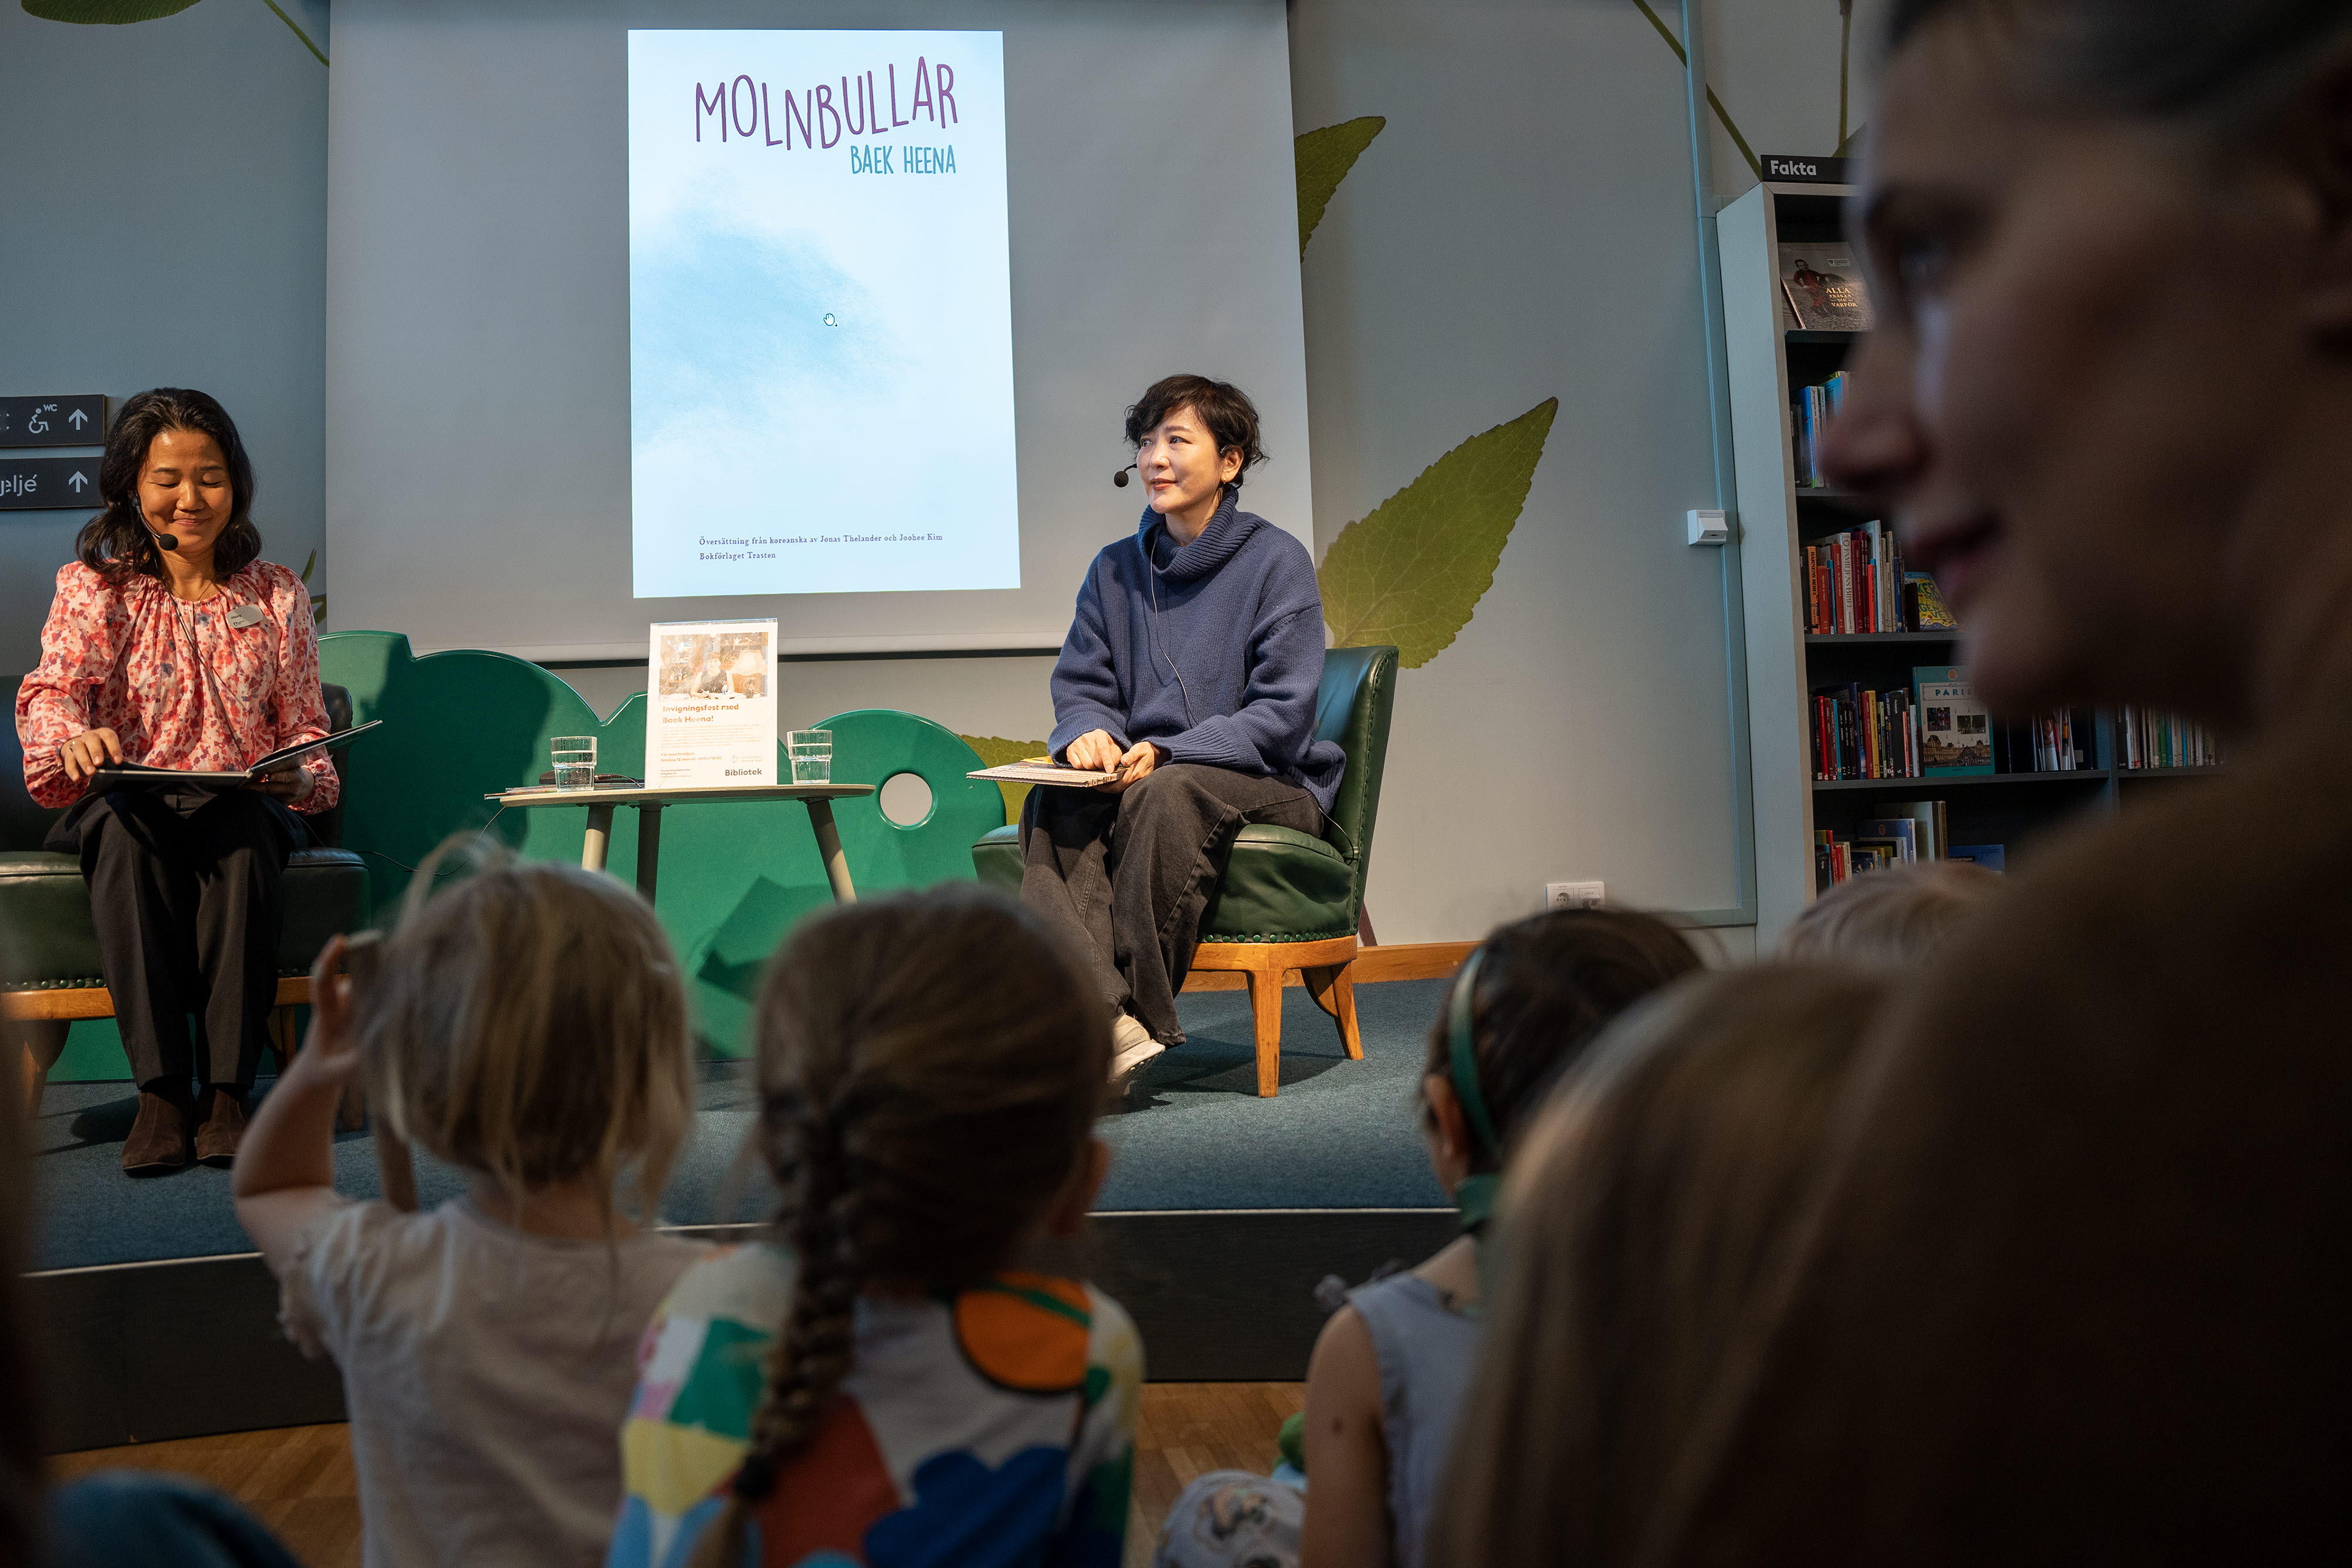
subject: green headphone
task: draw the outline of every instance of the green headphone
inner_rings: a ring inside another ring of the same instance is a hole
[[[1474,999],[1477,977],[1486,950],[1482,944],[1461,965],[1450,997],[1448,1013],[1449,1077],[1465,1120],[1481,1153],[1499,1164],[1501,1151],[1493,1121],[1479,1083],[1474,1030]],[[1454,1195],[1463,1231],[1478,1236],[1491,1218],[1500,1181],[1499,1174],[1486,1173],[1466,1177]]]

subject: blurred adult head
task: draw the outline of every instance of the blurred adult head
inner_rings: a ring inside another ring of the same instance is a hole
[[[1456,1437],[1453,1473],[1423,1559],[1434,1568],[1629,1563],[1719,1375],[1739,1322],[1790,1251],[1847,1074],[1883,995],[1883,980],[1847,967],[1769,964],[1691,978],[1621,1019],[1528,1130],[1504,1181],[1501,1286]]]
[[[2344,510],[2352,381],[2352,6],[2322,0],[1894,0],[1882,89],[1853,223],[1865,255],[1878,316],[1823,456],[1833,479],[1892,505],[1907,558],[1934,572],[1968,628],[1968,655],[1979,692],[2008,712],[2073,699],[2162,701],[2237,729],[2262,722],[2264,705],[2323,674],[2352,678],[2342,599],[2352,594],[2352,520]]]

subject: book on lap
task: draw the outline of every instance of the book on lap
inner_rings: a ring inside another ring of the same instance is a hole
[[[1047,786],[1091,788],[1116,779],[1118,776],[1116,771],[1073,768],[1055,762],[1049,757],[970,771],[966,776],[971,779]]]
[[[105,789],[135,787],[172,789],[234,789],[257,783],[272,773],[326,750],[339,748],[353,737],[379,726],[383,720],[371,720],[308,742],[274,751],[243,770],[206,770],[169,768],[131,762],[106,763],[92,772],[91,789]]]

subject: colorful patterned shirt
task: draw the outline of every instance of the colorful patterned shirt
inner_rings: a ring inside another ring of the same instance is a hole
[[[273,751],[329,734],[320,681],[317,640],[307,591],[292,570],[256,560],[222,581],[217,595],[197,602],[182,601],[157,580],[135,573],[119,585],[78,561],[61,568],[43,634],[41,664],[20,683],[16,709],[27,792],[43,807],[70,806],[87,785],[67,778],[60,746],[88,728],[115,729],[126,759],[159,767],[209,770],[242,769]],[[333,765],[321,754],[303,763],[314,787],[296,809],[317,813],[335,804],[341,789]]]
[[[751,1511],[751,1546],[744,1562],[758,1568],[1012,1568],[1015,1564],[1114,1568],[1120,1563],[1132,1478],[1134,1421],[1143,1369],[1139,1340],[1118,1304],[1085,1283],[1034,1274],[1005,1273],[952,1297],[859,1301],[853,1369],[814,1436],[782,1465],[772,1494]],[[793,1264],[785,1249],[761,1244],[727,1249],[689,1269],[646,1330],[635,1397],[622,1433],[624,1500],[606,1568],[684,1568],[700,1534],[721,1512],[767,1382],[767,1356],[793,1295]]]

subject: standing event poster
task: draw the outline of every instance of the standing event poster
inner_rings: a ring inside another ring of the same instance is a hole
[[[649,659],[655,690],[647,708],[646,782],[652,788],[733,788],[780,783],[775,685],[776,619],[655,623],[650,628]]]

